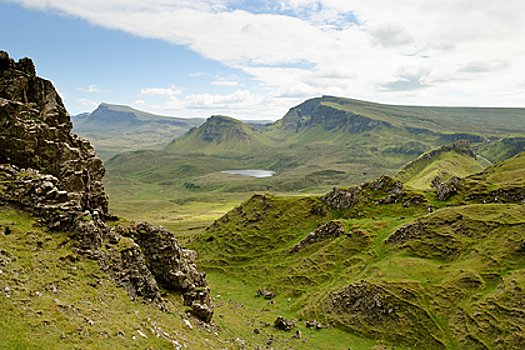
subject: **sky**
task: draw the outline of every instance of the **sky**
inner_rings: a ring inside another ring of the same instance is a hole
[[[34,60],[38,75],[53,81],[71,115],[92,111],[102,102],[126,105],[157,114],[184,117],[206,117],[219,114],[241,119],[279,120],[290,108],[310,98],[331,95],[389,104],[458,106],[525,107],[525,0],[305,0],[258,1],[224,0],[0,0],[0,50],[6,51],[16,60],[27,56]]]

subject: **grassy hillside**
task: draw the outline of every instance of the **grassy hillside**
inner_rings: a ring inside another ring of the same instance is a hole
[[[441,176],[442,180],[446,180],[452,176],[464,177],[471,174],[480,172],[485,168],[476,160],[476,156],[471,149],[467,141],[459,141],[451,145],[444,145],[435,150],[426,153],[404,166],[395,177],[406,185],[414,188],[423,190],[431,188],[431,182],[437,175]]]
[[[143,348],[158,349],[170,347],[177,348],[196,348],[236,349],[235,343],[230,343],[231,336],[226,329],[210,335],[210,330],[191,321],[194,330],[189,330],[184,322],[185,312],[179,295],[167,293],[165,300],[172,313],[165,313],[143,301],[133,302],[123,289],[118,289],[98,267],[97,263],[75,252],[75,241],[66,233],[50,233],[36,224],[36,219],[8,208],[0,208],[0,307],[2,314],[0,321],[0,349],[120,349]]]
[[[261,311],[268,308],[268,300],[254,298],[252,290],[238,280],[216,276],[209,279],[215,301],[216,315],[212,325],[207,326],[190,319],[191,329],[186,324],[187,317],[179,295],[168,293],[162,297],[172,313],[165,313],[144,301],[131,301],[125,291],[116,287],[99,269],[95,262],[75,253],[75,242],[65,233],[51,233],[35,226],[36,219],[7,208],[1,208],[0,214],[0,306],[2,313],[0,320],[0,349],[123,349],[239,349],[264,347],[270,344],[275,348],[314,349],[339,349],[350,345],[357,349],[372,349],[377,342],[352,335],[338,329],[311,330],[300,324],[303,334],[301,339],[294,339],[291,333],[277,330],[271,326],[278,315],[293,317],[295,313],[275,305],[269,307],[273,310]],[[287,303],[283,298],[279,297],[276,301]]]
[[[473,175],[466,179],[473,179],[481,182],[485,182],[490,189],[493,189],[499,187],[512,187],[519,188],[525,186],[525,154],[523,152],[508,160],[499,162],[492,165],[479,174]]]
[[[524,151],[525,149],[525,136],[521,135],[516,136],[508,137],[502,139],[492,140],[491,142],[487,142],[480,145],[477,150],[478,153],[487,159],[492,163],[505,160],[510,158]]]
[[[208,154],[220,155],[229,154],[245,154],[259,150],[260,148],[270,146],[272,142],[263,136],[252,126],[244,123],[235,119],[223,116],[212,116],[200,127],[191,129],[183,136],[175,139],[162,150],[181,153],[192,153],[196,151]]]
[[[455,141],[456,134],[468,134],[472,141],[482,135],[508,135],[525,130],[525,109],[519,108],[474,108],[440,107],[406,106],[388,105],[330,96],[322,96],[324,97],[311,99],[293,108],[280,120],[273,125],[262,129],[262,132],[271,138],[279,139],[304,130],[309,126],[322,122],[325,126],[327,121],[333,121],[337,119],[357,120],[365,118],[393,127],[410,130],[414,133],[423,133],[440,134],[444,140]],[[367,124],[363,122],[362,127],[367,129]],[[332,117],[326,119],[327,114]],[[352,132],[351,127],[348,131]]]
[[[447,201],[438,201],[434,192],[422,192],[401,187],[395,180],[385,177],[347,190],[354,204],[348,208],[339,210],[314,196],[284,197],[269,195],[256,195],[225,215],[191,241],[190,246],[201,251],[199,265],[210,271],[209,275],[240,280],[249,287],[255,284],[275,291],[291,301],[283,304],[299,317],[333,324],[357,336],[379,341],[386,345],[425,349],[501,348],[520,349],[525,345],[525,337],[517,329],[521,323],[523,290],[520,286],[525,282],[520,272],[525,266],[522,243],[525,238],[525,210],[520,203],[525,197],[522,182],[525,156],[521,155],[494,165],[479,174],[462,180],[457,197]],[[319,235],[331,225],[337,227],[345,234]],[[470,182],[475,195],[464,205]],[[500,199],[487,200],[494,191],[500,194]],[[513,196],[502,194],[503,188]],[[521,189],[520,195],[511,188]]]

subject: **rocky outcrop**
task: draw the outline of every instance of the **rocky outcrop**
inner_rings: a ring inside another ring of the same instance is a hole
[[[100,248],[103,240],[109,230],[103,219],[107,214],[103,216],[98,210],[91,210],[83,207],[77,199],[73,199],[77,193],[72,193],[60,189],[60,181],[55,176],[47,174],[45,175],[32,168],[22,169],[14,165],[0,165],[0,204],[18,208],[40,218],[40,223],[56,231],[68,231],[73,232],[81,250],[91,250]]]
[[[6,205],[26,211],[39,218],[39,222],[52,230],[69,231],[76,240],[78,253],[96,260],[101,268],[117,286],[125,289],[131,298],[143,297],[163,310],[168,311],[161,297],[159,285],[182,294],[186,305],[192,306],[192,315],[206,322],[211,321],[213,310],[204,273],[200,273],[195,264],[196,252],[181,249],[172,232],[146,224],[140,224],[135,228],[110,228],[106,222],[114,218],[108,212],[108,199],[101,181],[106,169],[88,141],[70,133],[72,126],[69,115],[51,82],[37,77],[34,65],[28,57],[15,63],[5,52],[0,51],[0,145],[0,181],[0,205]]]
[[[143,252],[149,269],[155,276],[159,284],[169,290],[181,292],[184,299],[184,304],[192,307],[192,313],[203,321],[210,322],[213,315],[213,308],[210,297],[210,290],[205,278],[205,274],[198,271],[197,267],[194,263],[197,255],[194,251],[182,249],[178,243],[173,233],[161,227],[156,227],[150,224],[145,223],[141,223],[134,228],[130,228],[130,234],[140,246]]]
[[[327,193],[319,199],[329,206],[338,210],[344,210],[352,207],[357,204],[360,200],[359,196],[363,190],[361,186],[353,186],[348,189],[340,189],[334,186],[331,191]]]
[[[371,199],[367,191],[378,192],[383,192],[387,197],[375,200],[375,205],[397,203],[409,201],[415,204],[419,204],[423,203],[424,199],[422,196],[413,196],[407,200],[404,199],[406,193],[405,192],[402,182],[394,179],[388,176],[383,175],[377,179],[360,185],[350,187],[346,189],[340,189],[334,186],[332,190],[320,198],[324,203],[333,208],[339,210],[343,210],[351,208],[361,202],[365,202]]]
[[[453,196],[458,193],[459,179],[457,176],[450,177],[447,181],[443,182],[441,180],[441,176],[437,175],[431,183],[431,186],[436,189],[438,199],[442,201],[446,201]]]
[[[309,245],[329,239],[336,238],[344,234],[344,225],[340,224],[333,221],[329,221],[325,223],[320,223],[316,229],[308,234],[308,236],[303,239],[290,250],[291,253],[294,253]]]
[[[0,164],[7,163],[23,168],[35,169],[46,175],[52,175],[58,179],[56,186],[59,191],[68,191],[70,200],[76,200],[83,210],[96,210],[103,216],[108,213],[108,196],[104,193],[101,181],[105,172],[102,162],[96,155],[93,148],[88,141],[70,133],[73,125],[60,97],[50,81],[37,77],[33,62],[27,58],[21,59],[18,63],[11,59],[6,52],[0,50]]]
[[[422,224],[420,218],[414,222],[407,224],[403,226],[397,230],[385,240],[385,243],[395,243],[404,242],[419,238],[425,231],[425,226]]]
[[[110,247],[106,252],[98,250],[93,253],[93,256],[97,261],[102,271],[107,274],[117,287],[123,288],[133,300],[136,298],[141,297],[155,304],[160,309],[166,311],[168,310],[161,298],[161,291],[156,281],[148,267],[138,245],[128,238],[121,238],[128,241],[124,249],[120,250],[115,247]]]
[[[405,282],[376,284],[366,281],[360,281],[349,285],[331,294],[326,298],[323,306],[328,318],[333,318],[335,323],[348,330],[373,338],[377,337],[401,344],[405,343],[423,349],[445,349],[442,332],[434,323],[429,313],[419,305],[419,300],[414,296],[420,292],[417,284],[410,285]]]

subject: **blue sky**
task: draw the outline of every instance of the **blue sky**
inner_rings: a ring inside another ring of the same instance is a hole
[[[186,117],[221,114],[243,119],[279,119],[291,107],[309,98],[326,94],[397,104],[471,106],[525,106],[525,30],[525,1],[461,0],[388,0],[319,0],[248,1],[236,0],[151,0],[0,0],[0,48],[16,59],[27,56],[34,59],[38,74],[53,81],[71,114],[91,111],[101,102],[123,104],[158,114]]]

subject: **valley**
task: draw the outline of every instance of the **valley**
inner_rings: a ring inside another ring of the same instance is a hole
[[[314,97],[296,106],[274,123],[250,124],[219,114],[204,120],[160,117],[122,106],[102,104],[94,112],[71,119],[51,82],[38,77],[31,59],[14,60],[0,50],[0,182],[0,305],[5,315],[0,319],[1,348],[127,349],[131,348],[250,349],[520,349],[525,347],[523,315],[525,251],[525,109],[394,106],[331,96]],[[224,171],[257,169],[275,172],[269,178],[228,174]]]

